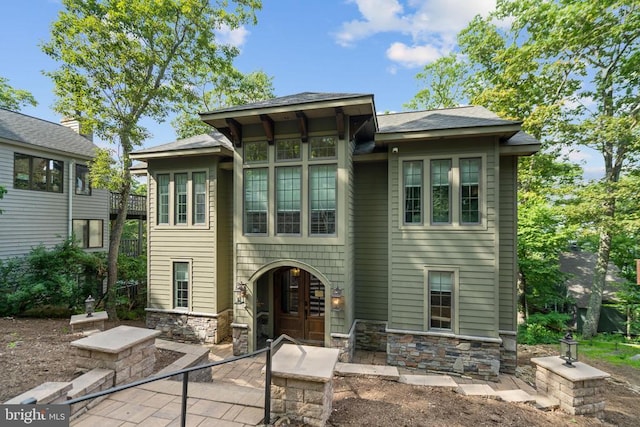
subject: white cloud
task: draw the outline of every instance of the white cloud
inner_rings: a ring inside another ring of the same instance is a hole
[[[447,54],[454,48],[457,33],[469,23],[472,18],[478,14],[485,16],[495,8],[496,0],[349,0],[356,4],[362,18],[343,23],[340,31],[335,34],[336,42],[343,46],[351,46],[361,40],[379,33],[398,33],[398,40],[392,43],[386,52],[389,59],[410,67],[420,66]],[[438,51],[437,57],[432,55]]]
[[[408,67],[417,67],[436,60],[437,59],[442,56],[442,52],[437,48],[431,45],[415,46],[408,46],[400,42],[396,42],[389,47],[386,52],[388,58],[393,61]]]
[[[250,33],[244,26],[240,26],[240,27],[232,30],[227,25],[223,25],[215,31],[216,36],[218,40],[221,44],[227,44],[239,48],[245,43]]]

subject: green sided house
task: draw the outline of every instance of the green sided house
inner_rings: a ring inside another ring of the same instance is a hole
[[[495,378],[499,372],[514,372],[516,360],[516,181],[518,157],[536,153],[540,143],[521,131],[519,122],[503,120],[480,106],[382,115],[376,115],[373,94],[303,93],[201,114],[202,120],[214,128],[211,133],[135,152],[131,158],[146,162],[149,194],[148,215],[148,326],[163,331],[169,338],[216,343],[232,335],[235,354],[242,354],[264,346],[267,339],[285,334],[306,343],[341,348],[341,360],[349,362],[355,348],[386,351],[388,364],[460,373],[483,378]]]

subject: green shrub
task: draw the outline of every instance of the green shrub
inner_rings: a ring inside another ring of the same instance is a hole
[[[538,344],[557,344],[559,339],[565,335],[567,323],[572,317],[568,314],[555,312],[551,312],[547,314],[537,313],[529,316],[526,322],[518,327],[518,343],[527,344],[533,345]]]

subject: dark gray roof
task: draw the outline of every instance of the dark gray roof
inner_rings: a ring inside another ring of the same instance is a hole
[[[570,277],[567,282],[568,293],[575,299],[577,307],[582,308],[586,308],[590,297],[597,256],[595,253],[582,251],[571,251],[560,254],[560,270],[564,273],[568,273]],[[605,286],[603,293],[603,301],[616,301],[615,295],[619,288],[618,284],[625,281],[619,277],[619,269],[611,263],[609,263]]]
[[[233,144],[221,133],[214,130],[211,134],[202,134],[149,148],[135,151],[131,154],[147,154],[159,152],[166,152],[206,148],[223,147],[229,150],[233,151]]]
[[[370,94],[335,93],[303,92],[302,93],[265,100],[243,105],[236,106],[214,110],[209,112],[201,113],[201,115],[249,110],[274,107],[295,105],[325,101],[329,101],[367,96],[373,96]]]
[[[507,140],[507,144],[512,145],[531,145],[540,144],[540,142],[532,136],[523,131],[520,131]]]
[[[502,119],[494,113],[481,106],[466,106],[453,108],[378,115],[378,133],[391,133],[414,132],[479,127],[513,125],[519,125],[521,122]]]
[[[64,126],[20,113],[4,109],[0,109],[0,139],[3,139],[26,144],[52,151],[62,152],[86,158],[92,158],[95,154],[97,147],[90,141],[69,128]]]

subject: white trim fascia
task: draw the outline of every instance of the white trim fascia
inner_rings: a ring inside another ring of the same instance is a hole
[[[431,139],[451,137],[476,136],[517,132],[521,130],[520,124],[514,124],[512,125],[489,126],[462,128],[446,129],[427,131],[411,131],[383,133],[376,133],[374,137],[375,141],[381,143],[409,141],[419,139]]]

